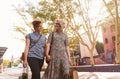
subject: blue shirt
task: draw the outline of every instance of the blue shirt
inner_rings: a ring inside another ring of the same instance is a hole
[[[36,42],[36,40],[38,40],[39,36],[40,36],[40,33],[34,32],[33,33],[30,33],[26,35],[26,38],[30,39],[30,47],[29,47],[28,57],[35,57],[35,58],[42,59],[44,58],[44,52],[45,52],[44,47],[45,47],[46,37],[44,35],[41,35],[40,39],[39,40],[36,44],[34,45],[35,42]],[[34,45],[34,46],[33,45]],[[33,46],[33,47],[32,46]],[[32,47],[32,48],[31,47]]]

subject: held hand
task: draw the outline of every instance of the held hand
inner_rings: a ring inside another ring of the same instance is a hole
[[[51,60],[51,56],[49,55],[46,56],[47,61],[50,61]]]
[[[23,67],[26,68],[28,63],[26,62],[28,61],[23,61]]]

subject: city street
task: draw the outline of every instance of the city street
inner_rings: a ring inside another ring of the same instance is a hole
[[[79,75],[79,79],[120,79],[120,72],[80,72],[78,73]],[[0,79],[19,79],[17,78],[21,75],[22,71],[22,68],[5,68],[3,73],[0,73]],[[29,79],[30,79],[30,74],[31,76],[30,70],[29,72]],[[43,72],[42,73],[43,75]]]

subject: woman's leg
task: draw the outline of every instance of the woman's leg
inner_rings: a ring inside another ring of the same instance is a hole
[[[32,78],[30,79],[40,79],[40,72],[44,61],[33,57],[28,57],[28,63],[30,67],[32,74]]]

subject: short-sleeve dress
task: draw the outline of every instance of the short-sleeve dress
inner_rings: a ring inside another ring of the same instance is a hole
[[[55,32],[57,31],[50,33],[50,35],[48,37],[48,41],[46,42],[51,43],[51,41],[52,41],[50,53],[50,55],[52,58],[48,65],[48,66],[42,78],[43,79],[65,79],[64,76],[65,75],[69,73],[69,66],[68,59],[66,51],[66,46],[68,46],[68,40],[67,35],[62,32]]]

